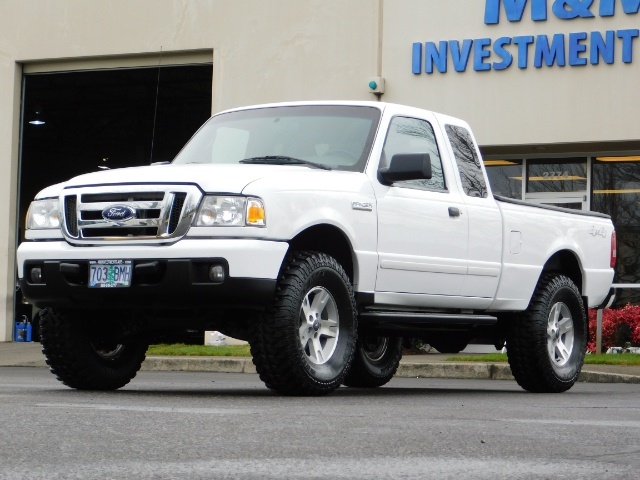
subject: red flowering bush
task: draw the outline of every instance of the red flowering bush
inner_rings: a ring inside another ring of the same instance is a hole
[[[640,305],[632,305],[628,304],[620,309],[606,309],[603,311],[602,330],[602,348],[604,352],[610,347],[624,347],[628,342],[633,346],[640,345]],[[597,310],[589,310],[589,342],[586,349],[591,352],[595,352],[596,346],[597,316]]]

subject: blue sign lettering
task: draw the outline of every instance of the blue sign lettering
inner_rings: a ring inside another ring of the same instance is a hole
[[[513,61],[513,57],[511,53],[504,48],[506,44],[507,45],[511,44],[512,39],[508,37],[501,37],[494,42],[494,52],[500,57],[502,61],[493,63],[493,70],[502,70],[507,69],[511,65]]]
[[[640,29],[623,29],[603,32],[594,31],[590,32],[581,31],[567,34],[559,33],[552,35],[523,35],[511,37],[501,37],[494,41],[490,38],[482,38],[419,43],[412,43],[412,72],[417,75],[422,73],[433,74],[435,70],[441,73],[447,73],[450,60],[455,72],[465,72],[473,55],[473,70],[478,72],[493,70],[499,71],[509,69],[515,62],[520,70],[530,67],[530,57],[535,68],[552,67],[598,65],[601,60],[606,64],[613,64],[617,58],[624,63],[632,63],[635,41],[640,35]],[[558,19],[594,18],[595,0],[486,0],[484,20],[486,24],[498,24],[503,9],[509,22],[521,22],[526,10],[530,6],[532,21],[547,21],[548,6]],[[619,2],[625,14],[637,14],[640,10],[640,0],[599,0],[598,14],[602,17],[612,17]]]
[[[485,64],[485,59],[491,57],[491,52],[485,48],[491,46],[492,42],[490,38],[481,38],[483,39],[478,39],[473,42],[474,50],[474,71],[486,71],[491,70],[491,65],[486,63]]]
[[[606,64],[613,64],[614,60],[615,31],[606,31],[606,41],[600,32],[592,32],[591,37],[590,63],[593,65],[598,65],[601,56]]]
[[[534,42],[534,36],[518,36],[513,38],[513,43],[518,46],[518,67],[521,69],[526,69],[528,64],[528,46]]]
[[[536,41],[535,49],[534,66],[536,68],[541,68],[544,61],[547,66],[552,66],[555,61],[558,66],[565,66],[564,34],[557,34],[552,37],[554,38],[550,46],[549,44],[547,35],[538,35]]]
[[[521,21],[527,1],[528,0],[502,0],[507,18],[509,22],[517,22]],[[499,24],[501,0],[486,0],[485,11],[485,24]],[[532,0],[531,13],[531,18],[535,21],[547,21],[547,0]]]
[[[485,0],[485,12],[484,23],[488,25],[499,23],[501,6],[503,8],[508,22],[521,22],[529,0]],[[553,0],[551,8],[554,15],[559,19],[570,20],[578,18],[594,18],[594,14],[591,10],[595,0]],[[602,17],[614,16],[616,3],[621,2],[625,14],[637,14],[640,10],[640,0],[600,0],[598,15]],[[548,9],[547,0],[531,0],[531,20],[536,21],[546,21],[548,17]]]
[[[621,30],[617,32],[618,38],[622,39],[623,44],[622,55],[622,61],[625,63],[632,63],[632,47],[633,39],[638,37],[640,33],[638,29],[629,29],[627,30]]]
[[[585,18],[590,18],[594,17],[593,13],[589,10],[592,5],[594,0],[556,0],[553,4],[552,9],[553,13],[559,18],[568,20],[580,17]]]
[[[454,67],[456,71],[461,72],[466,71],[471,49],[473,44],[473,41],[469,39],[465,39],[462,43],[462,49],[458,41],[449,41],[449,47]]]
[[[600,0],[599,14],[601,17],[614,16],[615,12],[615,5],[617,0]],[[629,14],[637,14],[640,9],[640,0],[620,0],[622,4],[624,13]]]
[[[412,46],[412,74],[420,74],[422,69],[422,43],[418,42],[414,42]]]
[[[615,62],[616,43],[621,47],[620,60],[625,63],[632,63],[635,40],[640,36],[640,29],[628,29],[616,31],[608,31],[603,34],[599,32],[578,32],[567,35],[563,34],[530,36],[502,37],[492,42],[490,38],[466,39],[461,43],[456,41],[428,42],[424,44],[414,43],[412,49],[412,73],[417,74],[424,73],[432,74],[436,70],[441,73],[447,73],[449,57],[457,73],[466,71],[473,50],[473,71],[504,70],[510,67],[516,58],[519,69],[527,69],[530,64],[530,46],[533,45],[533,66],[537,68],[557,66],[562,67],[567,65],[572,66],[599,65],[601,58],[607,65]],[[496,57],[495,61],[491,60],[492,56]]]
[[[569,36],[569,66],[579,66],[587,64],[587,59],[580,56],[582,53],[586,52],[587,47],[583,43],[587,38],[587,32],[579,32],[577,33],[571,33]]]
[[[438,48],[434,42],[427,42],[425,45],[425,73],[433,73],[433,66],[435,65],[439,72],[444,73],[447,71],[447,47],[448,43],[445,41],[441,41]]]

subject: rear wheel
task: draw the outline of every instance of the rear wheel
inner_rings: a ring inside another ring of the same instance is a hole
[[[513,375],[520,386],[528,391],[554,393],[569,390],[577,380],[582,367],[586,350],[587,332],[586,314],[581,296],[575,284],[566,276],[557,274],[546,274],[539,282],[528,309],[521,315],[510,319],[507,340],[507,351],[508,359]]]
[[[348,277],[338,262],[326,254],[314,252],[297,252],[290,255],[277,284],[275,299],[271,309],[265,314],[251,343],[253,359],[260,377],[268,387],[284,394],[295,395],[323,395],[331,392],[340,386],[350,366],[355,348],[356,310],[354,296]]]
[[[389,382],[395,374],[402,357],[402,337],[389,337],[369,335],[359,335],[356,350],[351,368],[344,381],[345,385],[350,387],[369,388],[379,387]]]
[[[90,328],[91,324],[88,312],[45,309],[40,312],[41,340],[44,355],[51,371],[61,382],[70,387],[83,390],[114,390],[126,385],[137,373],[144,359],[148,344],[141,338],[133,336],[122,338],[110,338]]]

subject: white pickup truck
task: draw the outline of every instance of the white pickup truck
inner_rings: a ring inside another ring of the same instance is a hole
[[[379,387],[390,380],[398,368],[404,340],[418,338],[444,352],[460,351],[473,337],[488,340],[501,348],[506,340],[509,364],[518,383],[530,392],[562,392],[572,387],[582,367],[588,334],[585,310],[605,303],[610,295],[616,251],[614,227],[607,215],[531,205],[492,195],[471,129],[459,119],[411,107],[375,102],[304,102],[247,107],[221,112],[207,121],[171,163],[85,174],[41,191],[27,214],[26,239],[18,248],[18,273],[25,298],[40,308],[41,343],[51,370],[61,381],[72,388],[107,390],[123,387],[137,374],[150,342],[176,339],[188,331],[216,330],[249,342],[258,373],[269,388],[288,395],[323,395],[343,385],[355,387]]]

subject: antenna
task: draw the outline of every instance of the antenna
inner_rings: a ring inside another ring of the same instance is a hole
[[[159,87],[161,67],[163,48],[161,45],[158,66],[158,70],[156,90],[154,117],[152,134],[151,147],[150,160],[150,164],[153,163],[153,157],[154,143],[156,126],[158,103],[159,91]]]

